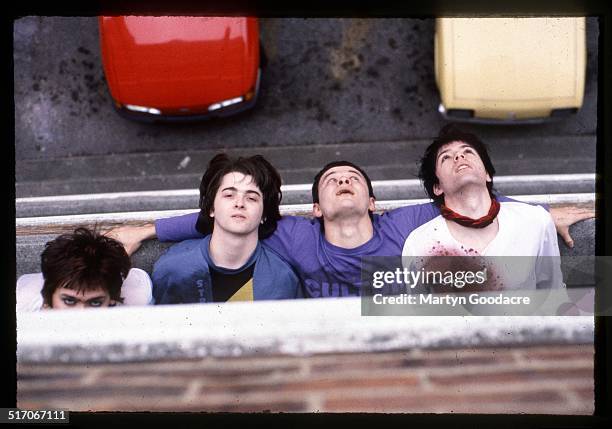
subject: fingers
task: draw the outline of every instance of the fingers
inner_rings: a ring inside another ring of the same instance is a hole
[[[550,208],[550,213],[557,227],[567,227],[580,221],[596,217],[595,216],[595,211],[590,208],[580,208],[573,206],[566,207]]]
[[[558,233],[562,238],[568,247],[573,248],[574,246],[574,242],[570,234],[569,233],[569,228],[565,227],[558,230]]]
[[[157,237],[156,236],[155,225],[152,223],[148,223],[138,226],[128,225],[117,227],[112,229],[108,232],[113,238],[122,243],[127,252],[130,256],[140,248],[143,241]]]
[[[118,234],[116,233],[114,229],[112,229],[103,233],[104,236],[111,238],[118,241],[122,241],[119,238]]]
[[[590,209],[580,209],[572,213],[572,217],[574,221],[575,222],[576,222],[587,219],[594,218],[595,216],[595,211]]]
[[[117,227],[109,230],[103,234],[108,237],[112,238],[122,244],[125,249],[129,257],[137,250],[141,243],[135,243],[129,239],[129,229],[126,229],[126,227]]]

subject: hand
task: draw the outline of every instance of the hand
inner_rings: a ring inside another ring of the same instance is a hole
[[[550,213],[554,221],[557,232],[563,239],[568,247],[573,248],[575,243],[569,233],[569,226],[579,221],[595,217],[595,211],[590,208],[582,208],[575,206],[565,206],[563,207],[551,208]]]
[[[140,248],[142,241],[156,237],[155,225],[152,223],[141,226],[125,226],[114,228],[106,232],[105,235],[119,241],[124,247],[128,255],[130,256]]]

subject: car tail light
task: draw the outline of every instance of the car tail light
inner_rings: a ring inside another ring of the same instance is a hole
[[[253,88],[249,90],[244,96],[245,101],[249,101],[250,100],[254,97],[255,93],[255,92],[254,88]]]

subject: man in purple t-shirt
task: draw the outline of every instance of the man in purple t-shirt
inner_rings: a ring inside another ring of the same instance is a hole
[[[278,222],[276,232],[263,242],[294,267],[302,283],[305,297],[332,297],[360,295],[362,258],[373,256],[390,256],[399,257],[408,234],[416,228],[439,215],[439,209],[431,203],[401,207],[379,215],[374,213],[375,199],[370,179],[364,171],[354,164],[346,161],[336,161],[326,165],[315,177],[312,189],[314,219],[294,216],[285,216]],[[130,254],[138,248],[142,240],[158,237],[160,241],[177,241],[204,236],[196,227],[198,212],[186,215],[156,220],[155,224],[148,224],[141,227],[124,227],[113,230],[112,234],[122,241]],[[568,242],[569,235],[566,231],[569,225],[583,218],[592,217],[583,213],[574,215],[565,212],[557,214],[557,227]]]

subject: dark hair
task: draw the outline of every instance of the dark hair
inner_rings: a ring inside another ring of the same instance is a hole
[[[318,185],[321,179],[325,172],[332,168],[340,166],[347,166],[351,167],[355,169],[361,173],[365,179],[368,187],[369,197],[375,198],[372,185],[370,179],[363,169],[352,163],[348,161],[333,161],[324,166],[316,175],[313,182],[312,189],[312,197],[313,203],[319,203]]]
[[[436,163],[438,151],[445,145],[455,141],[461,141],[471,146],[476,151],[483,163],[486,171],[491,178],[491,182],[487,182],[487,187],[491,195],[493,190],[493,178],[495,170],[488,154],[486,145],[474,134],[462,130],[456,124],[452,123],[443,127],[440,131],[438,136],[426,149],[424,155],[421,160],[418,176],[422,181],[426,191],[430,198],[438,205],[444,202],[444,195],[437,196],[434,192],[434,185],[439,184],[438,178],[436,174]]]
[[[75,290],[79,292],[92,290],[100,288],[107,291],[111,299],[117,302],[123,302],[121,295],[121,288],[124,280],[127,276],[131,266],[130,259],[121,243],[109,237],[100,234],[94,229],[93,231],[86,228],[77,228],[73,233],[61,235],[51,241],[47,242],[41,256],[41,267],[44,280],[42,292],[44,305],[52,306],[52,296],[58,288],[63,287]]]
[[[261,155],[256,155],[248,157],[231,158],[222,153],[216,155],[210,162],[202,178],[200,185],[200,195],[199,206],[201,210],[197,221],[196,228],[200,233],[209,234],[213,231],[214,220],[209,216],[212,211],[215,197],[224,176],[232,172],[237,172],[251,176],[263,195],[263,212],[262,216],[263,224],[259,225],[258,234],[259,239],[265,239],[274,232],[281,217],[279,207],[282,198],[281,185],[281,178],[277,170]]]

